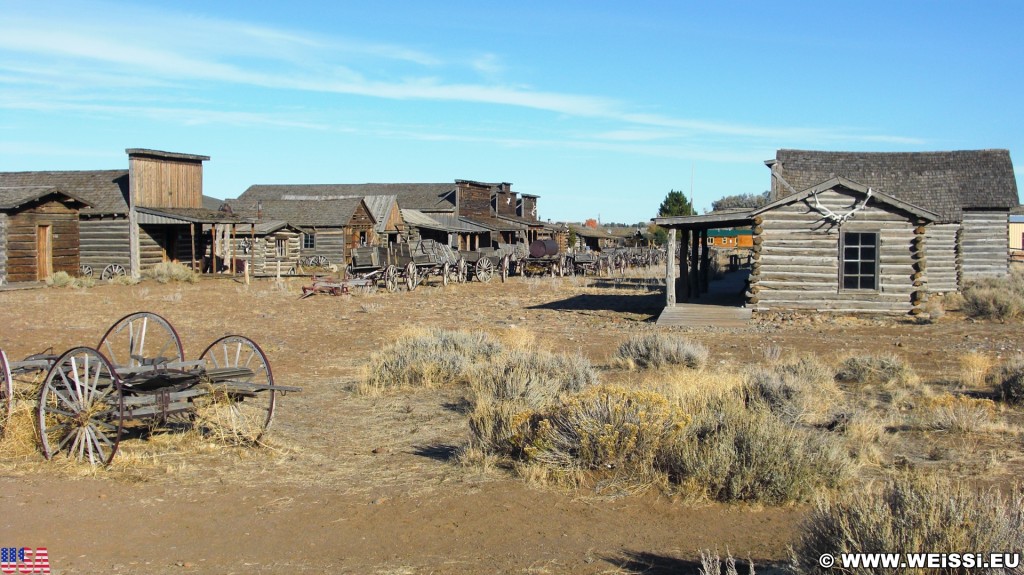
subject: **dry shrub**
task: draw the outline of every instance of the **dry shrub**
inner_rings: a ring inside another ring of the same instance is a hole
[[[769,367],[756,367],[748,373],[745,389],[747,401],[760,402],[786,421],[806,423],[821,423],[827,418],[841,394],[835,383],[835,373],[830,367],[811,356],[774,363]]]
[[[995,386],[997,391],[1006,402],[1017,404],[1024,402],[1024,355],[1018,355],[1001,365],[989,374],[989,382]]]
[[[687,417],[660,394],[620,386],[600,385],[588,388],[545,413],[534,415],[513,441],[521,450],[525,460],[558,469],[611,470],[640,478],[650,478],[654,472],[655,462],[665,446],[687,423]]]
[[[700,557],[701,567],[698,571],[699,575],[738,575],[735,558],[727,551],[727,558],[723,561],[717,549],[714,551],[703,549],[700,552]],[[753,561],[748,558],[748,571],[749,575],[754,575],[755,571]]]
[[[984,278],[968,283],[963,291],[963,311],[971,317],[1000,320],[1005,320],[1017,318],[1024,314],[1024,272],[1017,270],[1002,278]]]
[[[960,380],[964,386],[973,389],[980,389],[985,387],[987,377],[994,363],[992,357],[982,352],[972,351],[961,356],[959,360],[961,377]]]
[[[155,280],[159,283],[163,284],[171,282],[196,283],[199,278],[199,274],[190,267],[177,262],[162,262],[144,271],[142,275],[146,278]]]
[[[395,343],[372,355],[363,368],[362,380],[355,390],[365,394],[378,393],[385,390],[419,387],[430,388],[468,382],[469,368],[475,363],[489,361],[501,351],[501,345],[490,336],[482,332],[451,331],[439,329],[413,332],[399,337]]]
[[[679,337],[655,334],[633,335],[621,344],[614,359],[615,363],[629,369],[638,368],[658,368],[670,365],[681,365],[691,368],[700,369],[706,364],[709,353],[707,348],[701,344]]]
[[[846,439],[846,446],[849,456],[858,463],[865,463],[878,464],[882,462],[884,448],[888,438],[886,434],[886,421],[865,411],[857,411],[847,415],[838,429]]]
[[[740,400],[705,406],[703,411],[693,414],[694,419],[682,436],[663,453],[660,463],[672,482],[695,494],[721,501],[753,501],[771,504],[807,500],[821,488],[834,488],[846,482],[852,475],[854,467],[843,451],[840,443],[825,435],[784,422],[768,409],[754,405],[745,407]]]
[[[1024,497],[1016,490],[1005,496],[995,489],[974,489],[962,483],[931,477],[901,477],[885,484],[822,498],[803,525],[796,547],[792,551],[792,568],[797,573],[819,573],[818,558],[826,553],[836,557],[841,553],[882,553],[886,554],[992,552],[1020,551],[1024,545]],[[876,573],[879,569],[847,568],[842,571],[854,575]],[[913,572],[923,574],[961,572],[957,570],[921,569]],[[990,573],[1017,572],[1013,570],[990,569]]]
[[[45,282],[48,287],[61,288],[88,288],[95,286],[95,281],[93,278],[81,277],[75,277],[63,271],[58,271],[46,279]]]
[[[919,426],[926,429],[959,433],[973,433],[987,430],[992,427],[996,410],[994,402],[987,399],[976,399],[961,395],[956,395],[945,393],[934,397],[925,399],[920,403],[916,418]]]
[[[853,356],[843,361],[836,372],[836,380],[841,382],[861,384],[867,386],[879,386],[883,388],[918,386],[919,380],[911,366],[907,362],[895,355],[888,354]]]
[[[471,446],[483,449],[487,452],[507,454],[510,440],[533,413],[550,405],[567,392],[576,392],[598,383],[597,373],[583,356],[571,356],[521,349],[515,349],[494,357],[491,362],[478,364],[470,371],[469,376],[473,407],[469,419]]]

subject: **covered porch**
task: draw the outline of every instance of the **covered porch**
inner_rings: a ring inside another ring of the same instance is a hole
[[[750,271],[738,269],[738,265],[719,280],[715,280],[712,262],[712,250],[708,232],[714,229],[749,227],[758,223],[749,210],[733,212],[717,213],[696,216],[654,218],[652,222],[668,230],[665,284],[665,308],[658,320],[658,325],[715,325],[725,327],[740,327],[751,318],[751,310],[745,307],[744,293]]]

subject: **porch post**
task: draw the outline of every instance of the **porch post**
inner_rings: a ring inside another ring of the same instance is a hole
[[[190,222],[190,232],[191,254],[191,267],[194,272],[196,269],[196,239],[195,226],[194,222]]]
[[[677,230],[674,228],[670,228],[668,234],[666,265],[666,307],[671,307],[676,305],[676,288],[675,265],[676,239]]]
[[[696,299],[700,297],[699,278],[699,245],[700,231],[696,229],[692,230],[691,245],[690,263],[692,267],[689,279],[690,287],[690,296]]]
[[[702,291],[707,292],[709,291],[709,286],[711,273],[710,266],[710,249],[708,243],[708,230],[704,229],[701,233],[701,239],[702,261],[701,265],[702,269],[701,284]]]
[[[689,278],[690,271],[688,263],[689,245],[689,238],[690,230],[684,229],[682,235],[681,244],[681,248],[679,252],[680,268],[680,275],[678,283],[681,287],[683,301],[689,301],[690,297],[690,283]],[[676,254],[669,252],[669,258],[674,258]]]

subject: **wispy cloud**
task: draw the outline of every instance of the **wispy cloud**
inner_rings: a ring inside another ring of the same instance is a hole
[[[539,110],[572,118],[598,120],[606,128],[581,137],[556,137],[548,141],[571,146],[629,150],[634,153],[690,157],[709,153],[723,159],[729,152],[706,152],[728,138],[740,148],[761,148],[764,142],[795,142],[809,146],[833,143],[923,144],[920,139],[844,127],[793,127],[715,122],[632,111],[629,103],[595,95],[545,91],[497,80],[507,72],[500,55],[488,51],[469,59],[447,58],[402,45],[322,36],[293,30],[142,8],[116,9],[112,6],[85,14],[75,9],[47,9],[45,14],[11,13],[0,19],[0,54],[17,55],[0,67],[0,84],[5,85],[6,96],[0,94],[0,107],[99,114],[132,113],[159,120],[324,129],[324,121],[289,118],[276,113],[216,109],[216,104],[196,105],[196,101],[216,101],[206,95],[211,86],[252,87],[304,93],[350,95],[381,99],[471,103]],[[151,99],[153,106],[135,105]]]

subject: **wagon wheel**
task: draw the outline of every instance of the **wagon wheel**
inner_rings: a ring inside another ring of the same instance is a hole
[[[404,269],[406,286],[409,291],[414,291],[418,284],[418,269],[414,262],[409,262]]]
[[[316,255],[310,257],[308,263],[312,267],[327,267],[329,264],[327,257],[322,255]]]
[[[384,280],[387,291],[392,293],[398,290],[398,272],[396,266],[390,265],[384,270]]]
[[[79,277],[92,277],[94,274],[93,268],[87,264],[81,264],[79,267]]]
[[[13,412],[13,382],[9,364],[6,354],[0,349],[0,438],[2,438]]]
[[[181,340],[175,329],[162,316],[149,312],[136,312],[120,319],[107,331],[97,346],[106,356],[112,364],[118,367],[133,367],[170,362],[178,362],[185,359]]]
[[[457,262],[456,267],[457,279],[458,283],[465,283],[467,279],[468,270],[467,261],[463,258],[461,256]]]
[[[483,283],[488,283],[492,278],[494,270],[494,265],[487,256],[482,256],[477,262],[475,268],[476,278]]]
[[[448,262],[444,262],[441,270],[442,282],[443,286],[447,287],[449,283],[449,276],[451,272],[451,266]]]
[[[509,275],[510,261],[510,255],[506,255],[501,258],[499,266],[500,278],[503,284],[506,281]]]
[[[270,364],[263,350],[253,341],[243,336],[229,335],[215,341],[201,354],[200,359],[205,361],[206,370],[212,381],[207,384],[209,393],[194,400],[197,427],[208,435],[230,443],[249,445],[258,442],[272,422],[276,398],[276,390],[253,390],[250,385],[273,386],[274,382]],[[228,372],[224,379],[217,374]]]
[[[37,414],[38,431],[44,457],[49,460],[62,451],[81,462],[88,461],[91,465],[109,464],[115,455],[123,432],[124,402],[121,382],[113,367],[98,350],[79,346],[62,355],[49,371],[40,393]]]
[[[101,273],[101,280],[109,280],[117,277],[126,276],[127,274],[125,268],[119,264],[110,264],[105,267]]]

